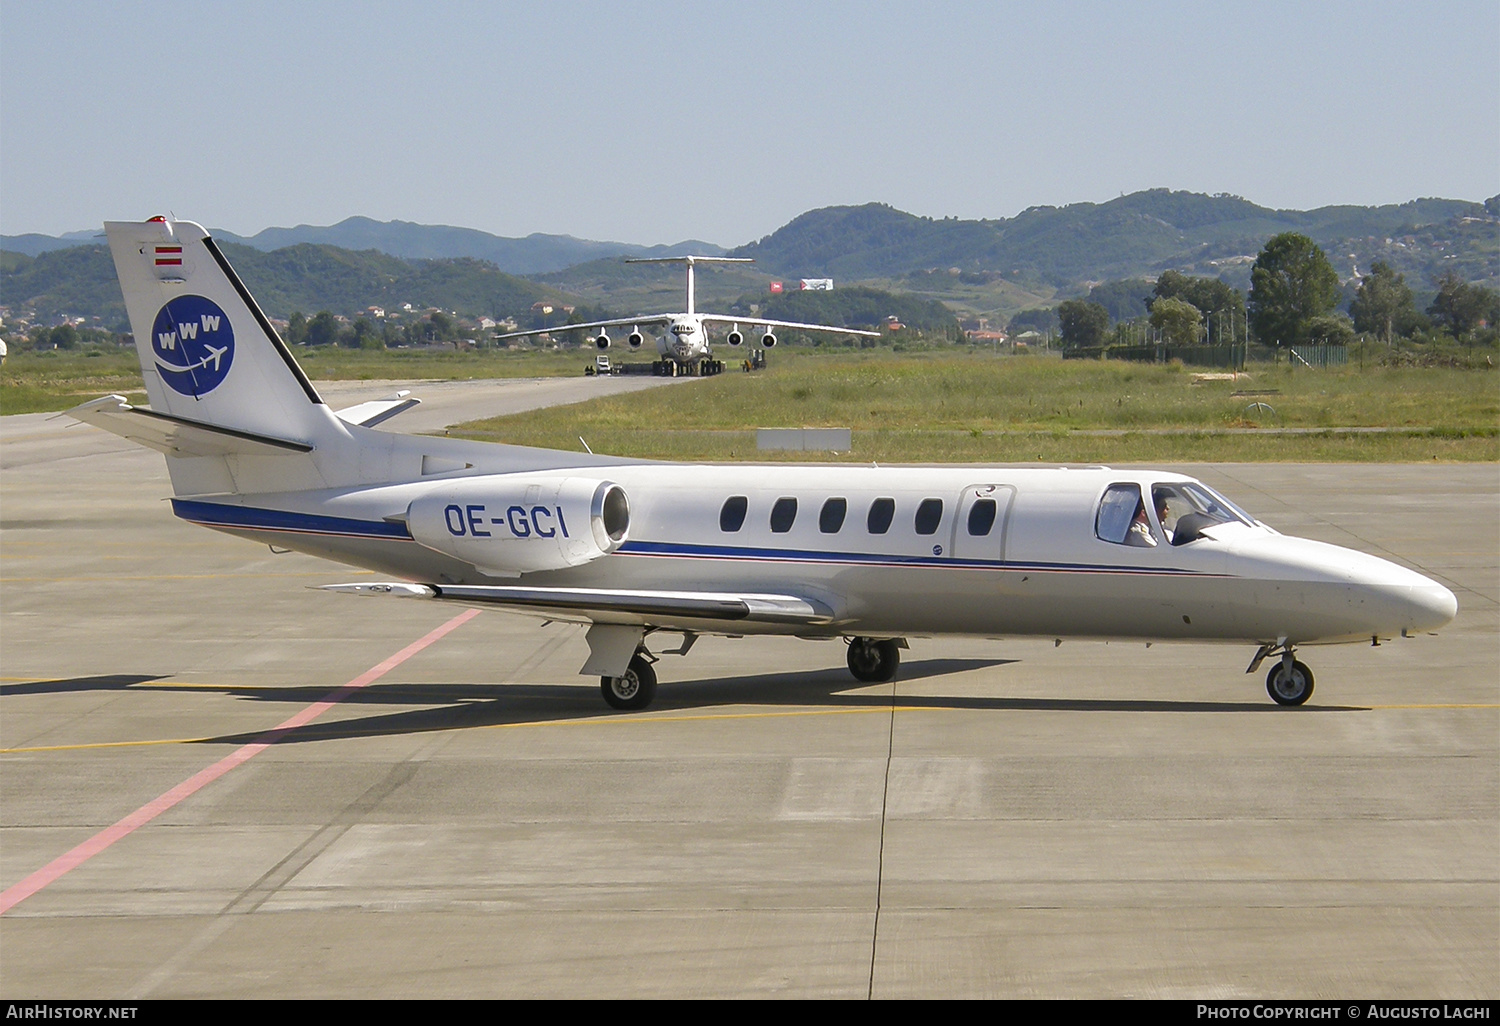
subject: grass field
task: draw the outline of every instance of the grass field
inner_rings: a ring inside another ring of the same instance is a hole
[[[579,375],[593,353],[477,351],[308,349],[297,349],[296,357],[310,378],[317,380],[450,380]],[[7,357],[0,371],[0,414],[8,414],[64,410],[92,398],[111,393],[123,394],[134,401],[144,401],[139,364],[134,349],[112,346],[83,351],[21,352]]]
[[[1479,461],[1500,459],[1500,379],[1493,372],[1439,368],[1302,370],[1266,365],[1234,380],[1201,380],[1182,367],[962,353],[893,355],[889,353],[806,354],[776,351],[770,370],[754,374],[733,373],[679,387],[462,425],[453,435],[576,450],[580,434],[596,452],[659,458],[718,460],[756,458],[754,427],[848,427],[854,432],[852,453],[767,453],[768,459],[1000,462],[1256,461],[1371,462],[1430,460]],[[1345,433],[1348,428],[1377,428],[1377,432]]]
[[[679,386],[468,424],[453,429],[453,435],[574,450],[581,434],[595,451],[655,458],[705,460],[765,459],[906,462],[1151,462],[1228,461],[1381,462],[1500,460],[1500,377],[1493,371],[1430,367],[1312,370],[1260,364],[1235,380],[1202,380],[1183,366],[993,356],[986,352],[798,351],[779,347],[765,372],[736,372]],[[591,353],[299,350],[297,357],[312,379],[475,379],[578,375]],[[60,410],[111,391],[144,401],[134,352],[110,348],[91,353],[15,354],[0,371],[0,413]],[[756,453],[755,427],[849,427],[854,431],[852,453]]]

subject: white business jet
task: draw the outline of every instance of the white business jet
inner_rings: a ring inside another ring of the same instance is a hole
[[[751,326],[751,337],[767,348],[776,346],[776,328],[829,332],[879,338],[879,332],[825,325],[705,314],[696,312],[694,269],[696,263],[751,263],[753,259],[709,256],[682,256],[657,258],[625,258],[626,263],[683,263],[686,268],[686,312],[658,314],[566,325],[550,328],[506,333],[494,336],[499,340],[578,330],[597,331],[592,341],[599,350],[608,349],[612,343],[607,329],[629,327],[625,343],[633,350],[639,349],[646,339],[641,327],[665,329],[656,344],[661,358],[652,365],[655,373],[673,376],[680,374],[713,374],[722,372],[724,364],[713,356],[706,327],[711,324],[729,325],[725,340],[733,348],[747,341],[739,326],[740,320]]]
[[[416,402],[401,395],[335,413],[324,403],[204,228],[160,219],[105,226],[141,358],[149,409],[110,395],[73,409],[71,416],[166,453],[176,517],[234,535],[379,571],[391,582],[328,585],[330,591],[507,609],[587,625],[588,658],[580,673],[600,676],[604,700],[617,709],[644,709],[656,694],[652,634],[682,637],[675,652],[686,654],[698,636],[784,635],[848,641],[847,666],[860,681],[891,681],[909,635],[941,635],[1233,642],[1255,647],[1248,673],[1273,658],[1265,685],[1276,703],[1299,706],[1313,691],[1313,675],[1295,655],[1300,646],[1406,637],[1448,624],[1458,608],[1450,590],[1415,572],[1367,554],[1277,533],[1199,481],[1166,471],[1070,468],[685,465],[391,433],[370,427]],[[153,352],[171,340],[182,366],[201,360],[209,343],[224,352],[189,374],[163,367]],[[183,261],[163,272],[152,252],[181,246]],[[168,339],[175,325],[201,327]]]

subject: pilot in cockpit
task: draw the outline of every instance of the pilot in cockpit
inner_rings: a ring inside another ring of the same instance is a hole
[[[1170,545],[1173,541],[1173,528],[1168,524],[1175,524],[1177,518],[1171,512],[1168,502],[1168,496],[1162,488],[1154,489],[1155,508],[1157,519],[1161,527],[1163,535]]]
[[[1136,510],[1124,541],[1128,545],[1142,547],[1153,547],[1157,545],[1157,541],[1153,535],[1143,500],[1138,500]]]

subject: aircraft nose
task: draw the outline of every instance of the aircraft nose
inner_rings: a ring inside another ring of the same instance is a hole
[[[1447,587],[1429,581],[1425,584],[1410,587],[1408,601],[1410,608],[1411,628],[1415,630],[1432,630],[1445,625],[1453,620],[1457,612],[1457,599]]]

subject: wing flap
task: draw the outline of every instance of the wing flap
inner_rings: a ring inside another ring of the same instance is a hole
[[[170,456],[280,455],[311,452],[313,447],[307,443],[214,426],[144,408],[132,406],[121,395],[109,395],[66,411],[66,415]]]
[[[505,585],[446,585],[395,583],[353,583],[321,586],[321,590],[357,594],[440,599],[470,604],[500,606],[531,612],[551,612],[565,619],[569,613],[594,622],[624,615],[650,622],[656,619],[721,621],[792,625],[827,625],[836,619],[833,609],[799,596],[774,594],[574,588],[545,588]]]

